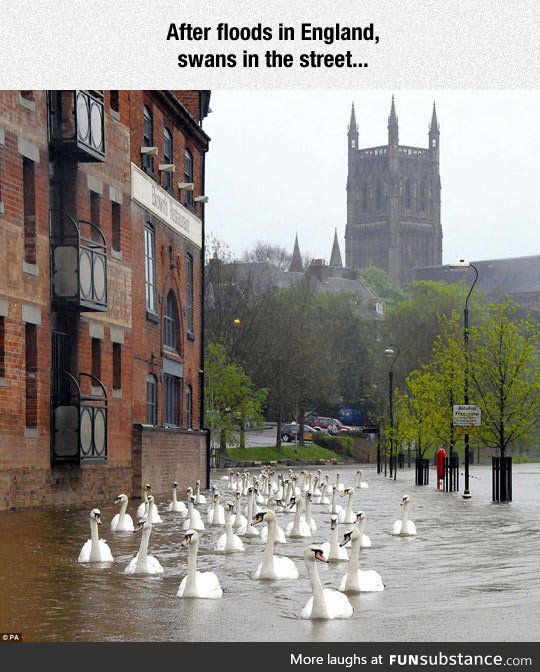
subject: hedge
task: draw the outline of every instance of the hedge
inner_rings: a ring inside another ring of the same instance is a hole
[[[352,457],[354,452],[354,441],[351,437],[339,436],[334,436],[321,432],[313,432],[313,442],[318,445],[334,452],[343,457]]]

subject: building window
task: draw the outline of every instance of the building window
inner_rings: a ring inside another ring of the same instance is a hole
[[[37,427],[37,328],[35,324],[25,323],[25,359],[26,389],[25,393],[26,401],[25,422],[26,427],[33,428]]]
[[[0,316],[0,378],[5,378],[5,318],[2,316]]]
[[[153,121],[152,114],[148,107],[144,106],[143,138],[143,146],[148,147],[154,146],[153,141]],[[142,154],[142,170],[153,176],[154,170],[153,157],[148,154]]]
[[[111,90],[110,93],[110,109],[116,112],[119,112],[119,91],[117,90]]]
[[[121,207],[117,202],[112,202],[111,216],[112,226],[112,249],[118,252],[122,251],[121,250]]]
[[[171,289],[167,296],[164,318],[164,345],[174,350],[178,350],[178,343],[179,321],[177,303],[174,293]]]
[[[189,150],[185,150],[184,155],[184,181],[188,183],[193,183],[193,177],[194,173],[193,168],[193,159],[192,155]],[[185,190],[186,198],[186,206],[193,208],[193,190]]]
[[[405,184],[405,207],[407,210],[411,209],[412,205],[412,193],[411,184],[409,180],[407,180]]]
[[[113,386],[112,384],[113,389],[120,390],[122,387],[122,378],[121,374],[122,368],[122,347],[120,343],[113,343]]]
[[[367,213],[368,209],[368,187],[365,181],[362,185],[362,211]]]
[[[146,309],[153,314],[157,314],[156,301],[156,278],[155,255],[155,230],[149,225],[145,225],[145,270],[146,292]]]
[[[419,189],[419,208],[420,212],[425,212],[426,208],[426,190],[425,183],[421,182]]]
[[[148,374],[146,378],[146,419],[148,424],[153,425],[157,425],[157,378],[152,374]]]
[[[164,375],[163,377],[164,391],[164,425],[179,426],[179,403],[180,379],[174,376]]]
[[[99,380],[101,380],[101,340],[98,338],[91,338],[91,374]]]
[[[100,229],[100,213],[101,199],[99,194],[93,191],[90,191],[90,221],[94,226],[91,227],[91,231],[90,235],[93,242],[101,244],[102,240],[97,229]]]
[[[194,334],[193,313],[194,289],[194,283],[193,258],[191,254],[186,254],[186,273],[187,285],[186,308],[185,312],[187,329],[190,334]]]
[[[193,428],[192,407],[192,387],[187,384],[185,392],[185,400],[186,426],[189,430]]]
[[[168,129],[164,129],[164,140],[163,159],[165,164],[173,164],[173,141],[171,133]],[[163,187],[168,190],[172,190],[173,184],[173,173],[169,172],[165,172],[163,180]]]
[[[36,226],[35,170],[35,165],[33,161],[23,157],[23,197],[24,219],[24,261],[30,264],[36,264],[36,239],[37,235]]]
[[[382,190],[382,186],[380,180],[378,180],[376,184],[376,208],[378,211],[382,210],[383,204]]]

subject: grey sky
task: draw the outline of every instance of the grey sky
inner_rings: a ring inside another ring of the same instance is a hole
[[[237,256],[260,240],[278,244],[292,250],[296,230],[302,255],[329,260],[335,226],[338,232],[343,258],[346,215],[347,133],[351,104],[354,100],[361,148],[387,144],[387,119],[393,92],[399,121],[399,144],[427,147],[428,128],[435,99],[440,127],[440,168],[442,192],[443,263],[462,258],[473,260],[540,254],[540,92],[536,91],[264,91],[212,91],[211,112],[204,125],[212,139],[207,164],[206,194],[211,198],[206,208],[207,231],[218,234]]]

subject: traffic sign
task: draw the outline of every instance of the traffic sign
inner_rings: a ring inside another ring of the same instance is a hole
[[[479,426],[481,425],[481,409],[477,406],[465,404],[453,405],[453,425],[456,426],[468,427]]]

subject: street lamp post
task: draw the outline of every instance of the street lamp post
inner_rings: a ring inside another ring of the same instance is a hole
[[[464,386],[464,404],[469,405],[469,364],[470,360],[469,343],[469,313],[468,304],[471,294],[478,279],[478,270],[476,266],[471,263],[460,259],[459,263],[449,265],[451,269],[473,268],[475,276],[469,290],[465,301],[464,314],[464,353],[465,357]],[[471,499],[469,483],[470,449],[469,444],[469,433],[464,433],[464,442],[465,446],[464,455],[464,480],[465,478],[463,497],[465,499]]]
[[[389,414],[391,434],[390,435],[390,453],[394,474],[394,480],[396,480],[397,472],[397,454],[394,456],[394,436],[393,438],[394,422],[393,395],[393,369],[395,362],[400,354],[400,350],[398,346],[389,346],[383,353],[392,360],[389,369]]]

